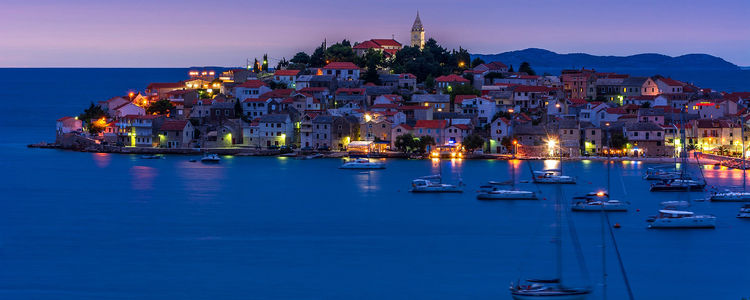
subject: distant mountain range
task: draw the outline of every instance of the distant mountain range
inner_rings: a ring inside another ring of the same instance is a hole
[[[715,56],[704,54],[689,54],[675,57],[659,54],[650,53],[627,56],[598,56],[582,53],[559,54],[545,49],[530,48],[526,49],[495,54],[472,54],[472,59],[478,57],[487,62],[500,61],[508,65],[513,65],[516,70],[523,61],[529,62],[532,67],[546,70],[561,69],[578,69],[582,68],[602,70],[652,69],[657,70],[740,70],[740,67]]]

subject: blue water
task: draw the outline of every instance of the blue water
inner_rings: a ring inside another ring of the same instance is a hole
[[[12,108],[0,125],[4,137],[0,142],[0,168],[6,170],[0,182],[0,299],[412,299],[509,299],[508,284],[520,277],[553,276],[554,187],[540,187],[544,201],[476,201],[474,191],[482,181],[510,179],[510,164],[500,161],[445,161],[442,166],[446,179],[462,178],[468,186],[466,193],[449,195],[413,195],[407,192],[410,179],[439,171],[433,161],[388,160],[386,170],[366,172],[336,169],[340,162],[334,159],[302,160],[252,157],[225,157],[219,165],[190,164],[188,156],[171,156],[163,160],[143,160],[135,156],[24,148],[27,143],[51,139],[56,117],[77,113],[85,105],[154,81],[179,80],[186,70],[53,70],[44,77],[36,70],[0,70],[0,82],[19,88],[0,88],[0,98]],[[719,218],[716,230],[646,230],[646,217],[655,213],[661,200],[687,200],[687,194],[651,194],[640,176],[648,164],[618,161],[612,165],[611,195],[633,203],[631,212],[610,214],[611,220],[623,226],[614,232],[637,299],[739,299],[750,296],[749,222],[734,218],[740,204],[695,202],[694,211],[714,214]],[[599,214],[573,214],[590,280],[579,270],[569,236],[564,239],[565,277],[571,285],[591,283],[596,291],[592,299],[601,298],[601,231]],[[604,162],[564,162],[564,171],[579,177],[579,184],[563,187],[565,197],[607,187]],[[625,299],[625,289],[610,240],[607,244],[608,299]],[[742,185],[742,171],[703,170],[711,185]],[[517,178],[529,179],[528,161],[516,165]],[[689,193],[694,200],[703,196],[699,193]],[[546,163],[530,162],[537,169]],[[537,189],[524,183],[522,188]]]

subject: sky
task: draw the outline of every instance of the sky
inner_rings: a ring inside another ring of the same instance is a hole
[[[367,1],[355,0],[276,0],[272,1],[238,0],[137,0],[115,1],[91,0],[0,0],[0,67],[151,67],[240,66],[250,59],[269,53],[271,66],[282,57],[289,58],[299,51],[311,52],[325,39],[330,43],[346,38],[355,43],[374,38],[395,38],[403,44],[409,44],[409,32],[418,9],[428,38],[434,38],[448,49],[464,47],[472,53],[491,54],[534,47],[562,53],[582,52],[597,55],[629,55],[641,53],[658,53],[674,56],[693,53],[712,54],[741,66],[750,66],[750,0],[647,0],[545,0],[523,1],[477,0],[426,1],[392,0]]]

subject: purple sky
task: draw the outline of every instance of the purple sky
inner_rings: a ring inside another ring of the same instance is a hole
[[[55,1],[43,0],[3,0],[0,4],[0,67],[184,67],[196,65],[238,66],[244,64],[246,58],[260,57],[266,52],[273,58],[290,57],[298,51],[310,52],[325,38],[336,41],[346,38],[354,41],[395,36],[401,43],[408,43],[408,34],[418,8],[427,34],[449,48],[462,46],[472,53],[495,53],[532,47],[545,48],[559,53],[584,52],[599,55],[626,55],[649,52],[674,56],[691,53],[705,53],[715,55],[742,66],[750,66],[750,0],[695,1],[691,0],[633,0],[621,1],[569,0],[503,1],[492,0],[412,1],[277,0],[273,1],[235,0],[202,1],[186,0],[149,1],[145,0],[110,1],[78,0]]]

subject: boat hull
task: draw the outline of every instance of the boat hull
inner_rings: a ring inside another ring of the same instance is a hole
[[[667,186],[657,185],[653,185],[655,186],[651,186],[650,191],[653,192],[676,192],[697,191],[703,191],[705,187],[705,185],[673,185]]]
[[[570,179],[558,179],[540,178],[536,178],[532,181],[534,181],[534,183],[545,184],[576,184],[576,180],[572,178]]]
[[[582,290],[556,291],[533,292],[519,291],[512,291],[511,294],[513,299],[520,300],[536,300],[540,299],[559,300],[580,300],[585,299],[592,292],[589,290],[580,289]]]
[[[415,193],[461,193],[464,191],[459,188],[414,188],[410,190],[410,192]]]
[[[647,227],[654,229],[711,229],[715,228],[716,218],[682,218],[680,219],[656,219]]]
[[[538,200],[537,196],[532,192],[523,192],[501,193],[493,193],[481,193],[477,195],[477,200]]]
[[[603,211],[612,212],[627,212],[628,210],[628,206],[626,205],[618,205],[604,206],[604,208],[603,209],[601,205],[575,205],[571,206],[571,211],[582,211],[599,212],[603,210]]]
[[[746,195],[714,195],[710,197],[710,201],[715,202],[750,202],[750,194]]]
[[[385,165],[374,165],[370,166],[341,166],[340,169],[366,169],[364,170],[371,169],[385,169]]]

